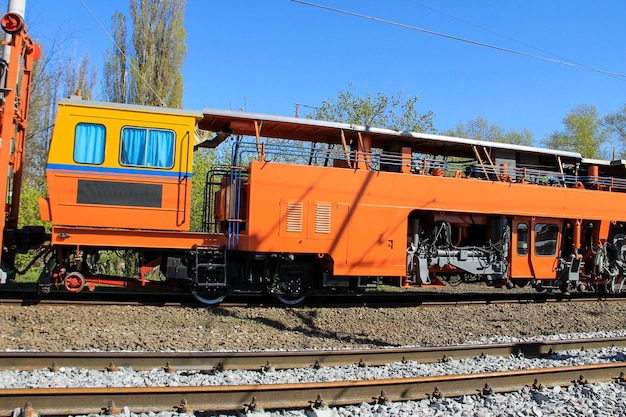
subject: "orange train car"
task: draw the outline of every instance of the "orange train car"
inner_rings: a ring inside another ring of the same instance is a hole
[[[298,303],[312,292],[356,290],[382,282],[402,287],[442,285],[454,277],[473,277],[495,286],[533,285],[537,290],[577,290],[622,291],[626,258],[626,162],[585,159],[578,153],[312,120],[209,109],[192,111],[85,101],[76,96],[60,103],[46,168],[49,196],[39,200],[41,218],[52,223],[51,234],[37,226],[17,227],[30,78],[38,50],[26,33],[22,7],[11,4],[1,24],[8,37],[3,50],[5,74],[0,103],[0,166],[10,174],[0,184],[6,199],[0,265],[0,285],[15,278],[15,255],[37,247],[45,265],[37,282],[41,293],[60,285],[73,292],[105,284],[192,293],[199,301],[214,305],[230,294],[273,294],[288,305]],[[105,275],[100,258],[108,252],[120,250],[137,255],[139,278]],[[198,147],[227,147],[232,158],[226,165],[213,167],[205,178],[194,174],[193,156]],[[191,231],[192,184],[204,187],[202,230]],[[203,141],[196,138],[196,129],[213,132],[213,138]]]
[[[49,197],[40,200],[41,217],[53,223],[45,269],[38,283],[43,293],[52,285],[63,285],[72,292],[99,283],[173,290],[194,294],[198,300],[213,305],[231,294],[271,293],[285,303],[298,303],[311,292],[355,290],[380,282],[402,287],[441,285],[454,276],[472,276],[494,286],[534,285],[537,289],[620,291],[624,276],[626,167],[623,161],[586,160],[579,153],[322,121],[218,110],[189,111],[85,101],[76,96],[60,103],[47,166]],[[122,249],[138,252],[141,263],[140,279],[112,277],[98,273],[97,262],[101,250]],[[232,159],[227,165],[214,167],[204,179],[193,174],[194,149],[231,146]],[[199,181],[205,190],[202,231],[190,231],[191,184]],[[212,132],[214,137],[199,143],[195,136],[196,128]],[[148,280],[146,272],[159,266],[158,280]]]

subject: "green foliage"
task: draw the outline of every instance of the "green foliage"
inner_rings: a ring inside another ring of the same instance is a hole
[[[67,56],[62,47],[67,39],[54,39],[48,45],[44,45],[43,52],[40,58],[34,62],[25,145],[23,172],[20,197],[20,205],[18,223],[18,227],[43,225],[49,233],[51,227],[50,223],[41,221],[39,215],[38,198],[47,195],[45,172],[48,151],[55,119],[57,103],[62,96],[73,94],[80,90],[83,97],[91,98],[93,88],[96,78],[95,68],[89,66],[89,55],[79,58],[74,55]],[[18,270],[22,269],[33,259],[33,254],[16,255],[16,266]],[[37,275],[35,271],[31,269],[31,275]]]
[[[129,0],[130,18],[132,25],[132,33],[129,38],[126,16],[118,12],[113,16],[112,23],[114,38],[119,49],[108,49],[106,53],[104,95],[110,100],[118,102],[179,108],[182,104],[183,81],[181,71],[186,52],[185,39],[186,34],[183,25],[186,3],[179,0]]]
[[[510,130],[506,131],[496,123],[490,123],[481,116],[464,123],[460,123],[453,129],[445,133],[451,136],[477,139],[494,142],[515,144],[520,145],[531,145],[533,141],[533,136],[529,129],[524,129],[520,131]]]
[[[44,226],[47,233],[51,232],[51,223],[47,222],[41,221],[38,206],[38,199],[42,196],[42,192],[36,188],[27,184],[22,187],[20,201],[20,215],[18,221],[18,227],[29,226]],[[26,254],[18,254],[16,257],[16,266],[18,270],[21,270],[33,259],[34,253],[30,253]]]
[[[603,157],[603,152],[602,147],[608,143],[609,136],[607,131],[604,127],[601,119],[598,115],[597,108],[593,105],[581,105],[572,109],[568,115],[563,120],[564,130],[554,132],[546,138],[543,142],[548,148],[580,152],[585,158],[599,158]]]
[[[613,135],[618,139],[618,142],[623,148],[626,144],[626,102],[620,110],[609,114],[605,116],[603,122],[609,133]]]
[[[202,219],[204,199],[206,176],[215,160],[215,151],[211,149],[203,149],[201,148],[194,152],[191,206],[191,213],[190,230],[197,232],[202,230]]]
[[[323,100],[320,107],[306,117],[322,120],[349,123],[368,126],[374,126],[416,132],[434,132],[433,118],[435,113],[429,111],[421,115],[417,109],[417,103],[419,99],[417,96],[409,97],[403,101],[402,94],[399,92],[393,95],[379,93],[374,97],[368,93],[365,97],[356,96],[354,92],[349,89],[339,92],[337,98]]]
[[[108,48],[105,53],[104,76],[103,85],[104,83],[103,93],[106,100],[119,103],[127,103],[129,91],[127,72],[128,71],[126,57],[128,54],[128,39],[126,20],[123,14],[116,12],[112,18],[112,28],[114,41],[117,47],[116,49]]]

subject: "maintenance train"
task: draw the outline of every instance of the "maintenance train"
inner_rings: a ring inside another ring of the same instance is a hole
[[[626,258],[626,162],[585,159],[580,153],[316,120],[212,109],[198,111],[87,101],[77,96],[60,101],[46,167],[48,196],[39,200],[40,217],[52,224],[50,234],[37,227],[16,228],[21,148],[2,142],[3,164],[13,172],[7,188],[8,202],[4,224],[1,282],[14,278],[14,255],[37,247],[44,266],[37,284],[43,294],[56,285],[74,293],[101,284],[168,290],[193,295],[202,302],[215,305],[231,294],[272,294],[286,304],[297,304],[314,291],[357,291],[379,282],[400,287],[443,285],[452,277],[475,277],[489,285],[505,287],[532,285],[538,290],[622,291]],[[28,91],[4,88],[2,137],[22,138],[25,124],[24,108]],[[96,267],[102,251],[121,250],[136,252],[140,263],[139,278],[108,276]],[[228,165],[212,167],[205,177],[194,174],[193,155],[198,149],[230,146]],[[23,47],[7,68],[19,60],[22,79],[30,74],[32,47],[24,30],[10,30],[14,48]],[[202,230],[191,232],[192,182],[204,187]],[[200,139],[199,131],[212,132],[208,139]]]

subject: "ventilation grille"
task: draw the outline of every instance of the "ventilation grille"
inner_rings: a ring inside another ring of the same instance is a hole
[[[330,234],[331,230],[331,206],[327,204],[317,204],[315,211],[315,232],[321,234]]]
[[[286,232],[302,232],[303,228],[303,203],[287,203],[286,222]]]

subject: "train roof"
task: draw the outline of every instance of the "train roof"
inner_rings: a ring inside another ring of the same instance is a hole
[[[203,110],[204,117],[199,123],[200,128],[218,133],[250,135],[255,135],[255,120],[260,128],[260,136],[335,144],[342,144],[342,131],[347,143],[358,143],[359,134],[367,134],[371,139],[372,147],[382,148],[394,142],[404,146],[411,147],[414,152],[436,155],[450,155],[464,157],[474,157],[473,146],[491,149],[499,149],[541,156],[556,157],[570,161],[580,161],[582,157],[581,153],[543,148],[432,134],[404,131],[351,124],[310,119],[207,108]]]
[[[59,105],[69,104],[72,105],[107,108],[123,110],[133,110],[138,111],[164,114],[185,115],[195,117],[197,121],[201,120],[204,114],[200,111],[154,106],[149,106],[111,102],[107,102],[87,100],[83,100],[81,96],[72,95],[68,98],[59,100]]]
[[[588,158],[583,158],[581,162],[584,165],[588,165],[611,166],[617,166],[626,167],[626,160],[622,159],[612,160],[607,160]]]
[[[447,155],[472,158],[475,154],[473,147],[483,147],[490,150],[505,150],[527,154],[534,154],[540,157],[558,157],[565,161],[583,161],[581,153],[528,146],[493,142],[481,140],[366,126],[353,124],[257,113],[206,108],[201,111],[160,107],[85,100],[78,96],[73,96],[59,101],[60,105],[66,104],[160,113],[186,115],[194,117],[199,128],[211,131],[223,137],[231,134],[256,136],[255,121],[260,129],[260,137],[286,139],[333,144],[341,144],[344,138],[347,143],[358,143],[359,134],[369,136],[372,147],[383,148],[393,144],[409,147],[415,152],[436,155]],[[597,160],[598,165],[611,163]]]

